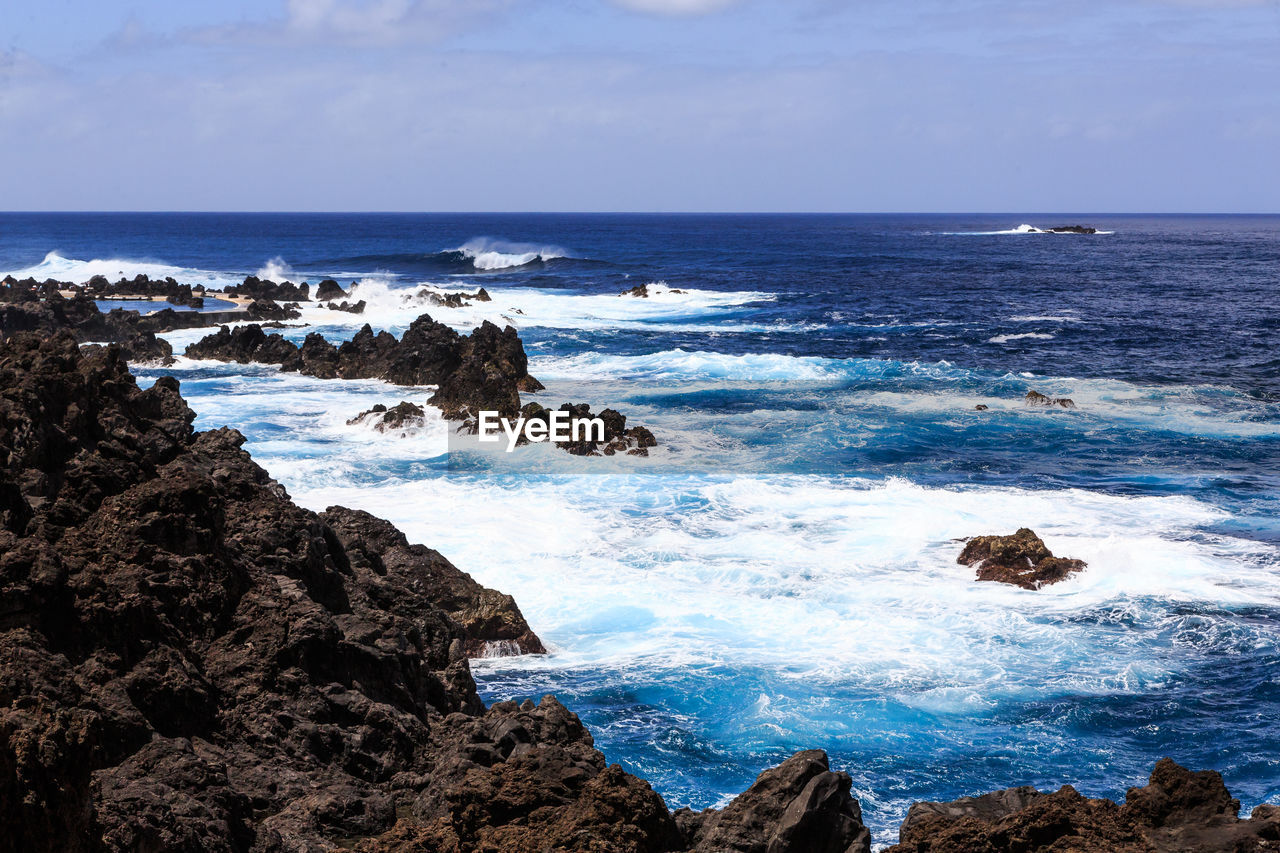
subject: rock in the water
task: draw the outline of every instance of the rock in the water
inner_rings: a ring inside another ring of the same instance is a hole
[[[282,321],[300,318],[301,312],[292,304],[282,305],[270,299],[260,299],[253,302],[246,308],[247,319],[258,321]]]
[[[944,803],[915,803],[900,828],[900,842],[886,853],[1023,853],[1029,851],[1071,851],[1081,853],[1220,853],[1270,850],[1280,841],[1280,806],[1258,806],[1249,820],[1238,820],[1239,802],[1231,798],[1218,773],[1210,771],[1190,772],[1166,757],[1157,764],[1146,787],[1129,789],[1124,806],[1108,800],[1085,798],[1069,785],[1049,794],[1030,788],[1017,788]]]
[[[860,806],[850,795],[851,779],[846,773],[829,771],[827,754],[819,749],[796,754],[778,766],[764,771],[750,788],[721,810],[709,809],[698,814],[683,808],[674,816],[692,853],[870,853],[870,834],[862,822]]]
[[[978,404],[974,407],[976,411],[987,411],[989,408],[989,406],[985,404]]]
[[[1098,229],[1094,227],[1081,225],[1066,225],[1053,227],[1045,230],[1052,233],[1094,234],[1098,234]]]
[[[1049,407],[1076,408],[1075,404],[1071,398],[1058,398],[1050,397],[1034,390],[1029,390],[1024,399],[1025,406],[1038,407]]]
[[[592,413],[588,404],[575,404],[565,403],[557,411],[567,412],[568,429],[570,436],[574,435],[574,425],[579,423],[577,440],[555,442],[557,446],[574,455],[585,456],[610,456],[620,453],[648,457],[648,449],[659,444],[651,431],[644,427],[626,428],[627,417],[612,409],[605,409],[597,415]],[[521,416],[528,420],[540,420],[550,425],[552,411],[535,402],[530,402],[521,409]],[[589,430],[584,422],[589,422],[597,418],[603,423],[603,433]]]
[[[629,296],[635,298],[649,298],[650,294],[647,283],[645,284],[638,285],[626,291],[621,292],[619,296]]]
[[[366,324],[350,339],[337,348],[316,333],[309,334],[300,348],[276,334],[266,335],[257,324],[231,329],[226,327],[186,348],[189,357],[279,364],[283,369],[323,378],[380,379],[404,386],[436,385],[438,389],[428,402],[442,409],[450,420],[465,420],[481,410],[491,410],[512,418],[519,409],[519,389],[542,387],[527,371],[527,356],[514,327],[501,329],[487,321],[466,337],[425,314],[417,317],[399,340],[386,331],[376,333]]]
[[[969,539],[957,560],[959,564],[978,567],[977,579],[981,581],[997,581],[1033,590],[1066,579],[1071,574],[1083,570],[1087,564],[1081,560],[1055,557],[1040,538],[1030,529],[1022,528],[1013,534],[1005,536],[994,535],[980,536]]]
[[[351,303],[345,300],[340,303],[329,302],[324,306],[330,310],[339,311],[354,314],[362,314],[366,307],[366,300],[361,300],[355,303]]]
[[[297,285],[287,281],[278,283],[273,281],[260,279],[256,276],[249,276],[239,285],[227,287],[224,292],[228,295],[245,296],[258,300],[271,300],[279,302],[292,302],[309,301],[309,285],[305,283]]]
[[[348,298],[350,294],[342,289],[340,285],[333,279],[327,278],[318,283],[315,292],[315,300],[323,302]]]
[[[425,426],[426,412],[422,407],[407,401],[403,401],[392,408],[379,404],[347,421],[348,425],[371,424],[374,430],[380,432],[397,431],[404,432]]]

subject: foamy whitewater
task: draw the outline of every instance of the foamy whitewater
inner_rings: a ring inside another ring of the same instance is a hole
[[[574,459],[544,444],[496,454],[461,440],[431,408],[425,426],[389,435],[346,421],[377,403],[425,402],[432,389],[308,378],[263,367],[179,359],[170,368],[136,367],[141,383],[176,375],[203,428],[231,425],[249,437],[247,448],[305,507],[354,506],[386,517],[487,584],[513,594],[552,655],[475,661],[476,680],[488,700],[556,694],[584,718],[608,758],[649,779],[672,805],[712,806],[744,788],[761,769],[802,748],[823,747],[849,773],[877,841],[889,842],[908,805],[1016,785],[1075,785],[1089,795],[1121,796],[1162,756],[1220,770],[1246,807],[1280,795],[1280,582],[1280,384],[1273,272],[1280,267],[1280,219],[1252,217],[1082,220],[1113,233],[1018,241],[1020,217],[207,216],[2,219],[0,268],[38,277],[168,275],[209,285],[255,275],[314,283],[330,274],[368,306],[360,317],[305,304],[300,326],[280,330],[295,342],[315,330],[337,343],[367,324],[399,333],[424,312],[464,332],[485,320],[518,328],[544,391],[524,399],[615,407],[662,442],[649,458]],[[1087,560],[1087,571],[1038,592],[978,582],[955,560],[965,536],[1034,528],[1055,553]],[[484,288],[492,301],[436,308],[431,295]],[[1074,399],[1074,410],[1026,408],[1028,390]],[[176,353],[209,332],[170,333]],[[620,295],[644,283],[649,297]]]

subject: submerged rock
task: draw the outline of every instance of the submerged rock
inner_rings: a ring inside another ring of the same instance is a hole
[[[969,539],[957,560],[961,565],[978,566],[977,580],[1002,582],[1033,590],[1064,580],[1071,574],[1083,570],[1087,564],[1081,560],[1055,557],[1040,538],[1031,529],[1021,528],[1012,535],[1002,536],[996,535],[980,536]]]
[[[1064,408],[1076,408],[1075,404],[1071,398],[1056,398],[1050,397],[1034,390],[1029,390],[1024,399],[1024,405],[1031,407],[1052,407],[1056,406]]]
[[[1241,853],[1274,849],[1280,841],[1280,806],[1258,806],[1247,821],[1238,819],[1240,804],[1231,797],[1218,773],[1210,771],[1191,772],[1166,757],[1156,764],[1147,786],[1128,789],[1124,806],[1107,799],[1087,799],[1069,785],[1049,794],[1025,786],[945,803],[915,803],[900,828],[900,842],[886,853],[1022,853],[1028,851],[1076,851],[1083,853]]]
[[[347,421],[347,425],[372,424],[374,429],[379,432],[396,431],[405,431],[424,426],[426,413],[422,407],[407,401],[403,401],[392,408],[379,404]]]

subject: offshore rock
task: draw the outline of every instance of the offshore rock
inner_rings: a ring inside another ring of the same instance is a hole
[[[1034,390],[1029,390],[1024,399],[1024,404],[1029,407],[1046,407],[1076,408],[1074,401],[1069,398],[1056,398],[1050,397]]]
[[[577,424],[579,439],[555,442],[556,446],[574,455],[585,456],[610,456],[620,453],[648,457],[648,449],[657,446],[658,442],[650,430],[641,426],[627,428],[625,415],[611,409],[605,409],[597,415],[592,413],[588,404],[576,404],[564,403],[556,410],[568,413],[569,435],[573,436]],[[539,420],[550,425],[552,411],[535,402],[530,402],[521,409],[521,416],[528,420]],[[598,438],[598,433],[588,429],[586,423],[598,417],[604,424],[603,438]]]
[[[228,287],[224,291],[227,295],[244,296],[259,300],[272,300],[278,302],[297,302],[310,300],[308,283],[297,285],[287,281],[278,283],[273,281],[260,279],[256,276],[250,276],[245,278],[242,284]]]
[[[329,301],[348,298],[350,294],[342,289],[338,282],[330,278],[326,278],[318,283],[316,288],[315,295],[316,301]]]
[[[1076,225],[1068,225],[1066,226],[1057,226],[1045,230],[1052,233],[1062,233],[1085,234],[1090,235],[1098,233],[1098,229],[1090,226]]]
[[[1013,534],[1005,536],[993,535],[974,537],[968,540],[957,560],[961,565],[978,566],[977,579],[981,581],[997,581],[1032,590],[1064,580],[1072,574],[1083,570],[1088,565],[1082,560],[1055,557],[1040,538],[1031,529],[1021,528]]]
[[[1241,853],[1276,849],[1280,842],[1280,806],[1258,806],[1247,821],[1238,819],[1240,804],[1231,797],[1218,773],[1210,771],[1191,772],[1166,757],[1156,764],[1147,786],[1129,789],[1123,806],[1106,799],[1085,798],[1069,785],[1049,794],[1030,788],[1017,788],[944,803],[918,803],[912,806],[900,830],[900,841],[888,853],[1022,853],[1026,851],[1070,851],[1078,853]]]

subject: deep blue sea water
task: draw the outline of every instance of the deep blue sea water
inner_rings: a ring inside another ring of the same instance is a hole
[[[607,757],[648,778],[672,805],[711,806],[745,787],[762,768],[801,748],[821,747],[851,776],[878,843],[889,842],[908,804],[1020,784],[1073,784],[1090,795],[1122,796],[1164,754],[1195,767],[1216,767],[1247,807],[1280,794],[1280,289],[1280,217],[953,215],[875,216],[0,214],[0,271],[72,280],[146,272],[214,286],[254,273],[313,282],[332,274],[371,305],[363,318],[310,308],[307,327],[341,341],[366,322],[398,332],[423,311],[464,330],[486,318],[518,326],[548,405],[570,400],[615,407],[652,429],[663,444],[651,459],[586,460],[587,469],[542,446],[472,465],[448,464],[449,432],[441,421],[410,437],[384,436],[345,422],[372,403],[425,398],[430,391],[282,375],[273,369],[181,360],[170,369],[137,368],[142,382],[173,373],[205,428],[229,424],[249,436],[248,450],[305,506],[342,502],[386,516],[487,584],[512,592],[554,655],[478,661],[477,681],[488,700],[555,693],[583,716]],[[959,537],[1034,527],[1057,553],[1088,560],[1084,574],[1038,593],[979,583],[956,560]],[[489,291],[494,301],[462,309],[429,308],[413,296],[420,286]],[[1022,222],[1044,227],[1078,222],[1113,232],[1094,236],[1013,233]],[[1027,410],[1020,400],[1029,388],[1075,399],[1076,410]],[[617,295],[650,282],[649,300]],[[203,332],[171,334],[177,350]]]

